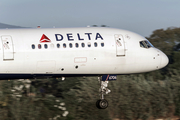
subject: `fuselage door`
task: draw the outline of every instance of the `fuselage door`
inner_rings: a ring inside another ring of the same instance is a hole
[[[3,51],[3,60],[14,60],[14,54],[13,41],[11,36],[1,36]]]
[[[116,48],[116,55],[117,57],[121,56],[125,56],[125,45],[124,41],[123,36],[119,34],[115,34],[115,38]]]

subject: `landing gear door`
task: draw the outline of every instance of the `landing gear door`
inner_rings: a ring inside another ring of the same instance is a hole
[[[14,51],[12,37],[10,36],[1,36],[3,51],[3,60],[14,60]]]
[[[125,45],[124,41],[123,36],[119,34],[115,34],[115,38],[116,48],[116,55],[117,57],[121,56],[125,56]]]

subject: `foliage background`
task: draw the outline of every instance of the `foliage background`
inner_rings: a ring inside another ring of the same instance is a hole
[[[63,120],[101,120],[99,119],[108,120],[118,119],[129,120],[148,120],[160,118],[172,118],[175,116],[180,116],[180,44],[180,28],[167,28],[166,30],[162,29],[155,30],[151,36],[147,38],[154,46],[158,48],[164,52],[168,55],[170,61],[168,66],[160,70],[148,73],[141,74],[125,75],[118,76],[117,81],[109,82],[109,87],[112,91],[109,95],[105,96],[109,103],[108,109],[102,110],[97,109],[95,105],[96,101],[99,97],[99,87],[97,77],[82,77],[66,78],[65,82],[60,79],[44,79],[22,80],[0,81],[0,119],[3,120]]]

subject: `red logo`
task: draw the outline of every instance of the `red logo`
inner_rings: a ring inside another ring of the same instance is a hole
[[[43,34],[40,40],[41,43],[46,42],[51,42],[51,40],[44,34]]]

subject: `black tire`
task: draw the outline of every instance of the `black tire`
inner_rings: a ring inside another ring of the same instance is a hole
[[[104,99],[101,99],[97,101],[96,104],[97,108],[102,109],[106,109],[108,106],[108,101]]]
[[[98,109],[101,109],[99,105],[99,104],[101,100],[100,98],[98,101],[97,99],[96,106]]]

